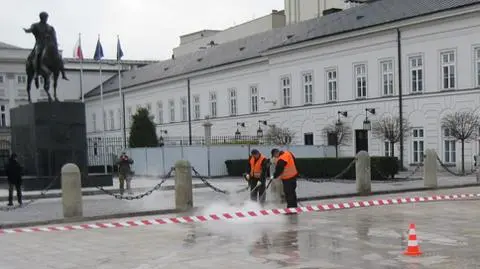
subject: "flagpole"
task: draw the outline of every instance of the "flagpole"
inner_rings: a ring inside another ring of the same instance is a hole
[[[103,146],[104,158],[104,171],[106,175],[108,173],[107,164],[107,159],[106,140],[106,121],[105,114],[106,114],[104,106],[103,86],[102,71],[101,58],[99,61],[99,69],[100,89],[101,100],[102,116],[102,120],[103,124],[102,133]]]
[[[104,159],[103,157],[104,165],[104,173],[106,174],[108,173],[107,164],[107,160],[106,139],[106,121],[105,116],[106,116],[104,104],[103,88],[102,69],[101,59],[103,56],[103,51],[102,54],[98,59],[99,65],[99,72],[100,92],[101,103],[102,113],[102,126],[103,124],[102,133],[103,147]],[[98,44],[100,41],[100,34],[98,37]]]
[[[80,57],[80,84],[81,98],[83,104],[85,100],[84,99],[83,82],[83,57],[84,56]],[[81,49],[81,33],[79,33],[79,46]]]
[[[122,143],[125,150],[127,148],[126,141],[126,136],[125,115],[125,103],[124,96],[122,92],[122,80],[121,71],[122,67],[121,63],[120,46],[119,36],[117,34],[117,51],[118,71],[118,79],[119,95],[119,99],[121,103],[121,121],[122,139]]]

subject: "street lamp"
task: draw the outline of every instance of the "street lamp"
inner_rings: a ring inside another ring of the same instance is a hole
[[[373,108],[366,108],[365,111],[366,117],[364,121],[363,122],[363,129],[368,131],[372,129],[371,123],[369,119],[368,118],[368,113],[372,113],[370,114],[374,115],[376,114],[376,110]]]
[[[259,120],[258,122],[259,126],[257,132],[257,136],[258,138],[262,138],[263,136],[263,130],[261,128],[261,124],[265,125],[266,127],[267,125],[267,121],[263,120]]]
[[[160,130],[161,136],[160,134],[159,142],[159,146],[162,147],[164,146],[164,139],[162,134],[166,134],[164,135],[168,134],[168,131],[166,130]]]
[[[340,121],[341,116],[346,117],[344,118],[348,117],[348,112],[346,111],[338,111],[337,113],[338,119],[336,125],[337,126],[341,126],[342,124],[341,119]]]
[[[235,123],[237,124],[237,129],[235,133],[235,139],[240,139],[241,137],[241,133],[238,127],[239,126],[243,128],[245,128],[245,123],[243,122],[239,122]]]

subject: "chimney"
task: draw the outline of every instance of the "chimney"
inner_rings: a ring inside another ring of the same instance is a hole
[[[329,9],[325,9],[322,13],[323,16],[335,13],[342,11],[342,9],[335,8],[331,8]]]

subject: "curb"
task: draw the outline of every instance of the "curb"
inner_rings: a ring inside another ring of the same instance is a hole
[[[45,195],[35,194],[24,194],[22,197],[23,200],[34,200],[43,199],[60,198],[62,197],[62,193],[46,193]],[[108,195],[103,192],[104,191],[98,190],[86,190],[82,191],[82,196]],[[207,188],[207,186],[203,183],[198,183],[192,185],[194,189]],[[171,185],[160,188],[161,191],[171,191],[175,189],[175,186]],[[131,190],[136,191],[143,192],[149,190],[149,188],[134,188]],[[0,202],[7,202],[8,200],[8,196],[0,196]],[[109,189],[106,191],[110,191],[114,193],[119,193],[118,189]]]
[[[181,212],[175,209],[166,209],[160,210],[125,213],[120,213],[105,215],[100,215],[88,217],[84,217],[75,219],[57,219],[44,221],[22,222],[16,223],[0,224],[0,229],[12,229],[26,227],[71,223],[78,223],[99,220],[106,220],[126,218],[135,217],[181,213]],[[299,202],[306,201],[316,201],[343,198],[367,197],[380,195],[402,193],[407,193],[423,191],[428,191],[463,188],[474,187],[480,187],[480,183],[471,183],[471,184],[447,186],[443,186],[435,188],[428,188],[426,187],[400,190],[382,191],[373,192],[369,195],[365,195],[363,196],[356,193],[351,193],[332,195],[301,197],[297,199]],[[203,207],[194,207],[190,212],[194,212],[203,209]]]
[[[79,218],[61,219],[57,219],[41,221],[25,222],[18,223],[0,224],[0,229],[10,229],[26,227],[37,226],[53,225],[57,224],[76,223],[91,221],[116,219],[138,217],[145,216],[162,215],[169,214],[180,213],[180,211],[173,209],[165,209],[163,210],[144,211],[138,212],[124,213],[120,213],[107,215],[103,215],[84,217]],[[195,211],[201,208],[194,207],[191,211]]]

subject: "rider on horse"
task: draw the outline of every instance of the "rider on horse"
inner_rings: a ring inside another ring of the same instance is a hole
[[[60,63],[62,76],[63,79],[68,80],[65,74],[65,70],[63,62],[61,56],[58,52],[58,48],[55,29],[51,25],[47,24],[48,16],[46,12],[39,13],[40,21],[31,25],[30,29],[24,29],[25,33],[31,33],[35,36],[36,42],[34,48],[28,57],[28,59],[34,59],[34,66],[36,66],[37,77],[41,69],[41,56],[46,44],[47,37],[52,37],[55,45],[57,47],[56,51],[57,53],[56,57]]]

